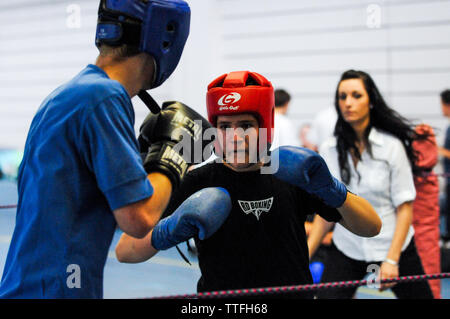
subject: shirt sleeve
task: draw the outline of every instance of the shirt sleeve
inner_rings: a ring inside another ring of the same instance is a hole
[[[390,164],[391,162],[390,175],[390,188],[391,198],[394,206],[397,207],[403,203],[415,200],[416,193],[412,171],[412,169],[404,147],[399,140],[392,148],[390,153],[391,157]]]
[[[95,176],[99,188],[105,196],[112,210],[119,208],[149,197],[153,194],[153,189],[143,167],[133,126],[134,122],[134,114],[131,103],[122,96],[118,95],[107,98],[97,105],[86,110],[81,135],[81,152],[87,165]]]

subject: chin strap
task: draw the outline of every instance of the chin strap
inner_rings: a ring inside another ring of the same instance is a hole
[[[161,109],[157,102],[155,101],[147,91],[143,90],[141,90],[138,94],[139,97],[144,103],[152,113],[157,114],[161,111]]]
[[[188,259],[182,252],[178,246],[179,245],[175,246],[177,250],[180,255],[184,260],[186,262],[190,265],[192,266],[192,265]]]

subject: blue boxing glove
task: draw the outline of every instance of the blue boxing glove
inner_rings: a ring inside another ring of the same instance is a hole
[[[271,166],[274,167],[272,173],[279,179],[294,185],[310,193],[315,195],[322,200],[327,205],[336,208],[342,206],[346,199],[347,195],[347,190],[344,184],[332,176],[323,158],[315,152],[306,148],[290,146],[283,146],[274,150],[271,154]]]
[[[151,239],[152,246],[158,250],[164,250],[172,247],[197,235],[202,240],[208,238],[220,228],[227,218],[231,210],[231,199],[228,192],[224,188],[214,187],[203,189],[190,196],[177,208],[173,214],[159,221],[157,225],[153,228]]]

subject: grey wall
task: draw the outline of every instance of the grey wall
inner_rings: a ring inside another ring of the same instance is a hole
[[[218,75],[231,71],[246,69],[256,71],[268,77],[276,87],[283,87],[293,94],[291,116],[297,125],[310,120],[317,111],[329,106],[340,74],[348,68],[363,69],[371,74],[390,105],[408,118],[427,122],[439,129],[444,128],[448,121],[440,115],[439,92],[450,85],[450,0],[394,0],[390,1],[336,0],[189,0],[192,10],[191,34],[178,68],[172,77],[160,88],[154,90],[153,95],[160,102],[170,99],[181,100],[205,115],[205,92],[207,84]],[[95,62],[97,51],[94,45],[94,37],[98,0],[1,0],[0,5],[0,147],[23,148],[29,124],[42,99],[58,86],[76,74],[87,64]],[[147,111],[141,102],[134,98],[138,127]]]
[[[450,85],[450,1],[416,0],[374,1],[350,0],[342,1],[300,1],[224,0],[220,2],[223,49],[222,56],[227,69],[251,68],[265,75],[277,86],[287,88],[295,98],[290,112],[295,122],[309,121],[317,111],[331,105],[339,76],[344,71],[351,68],[364,70],[370,73],[392,107],[409,118],[424,121],[441,128],[448,122],[440,115],[439,92]]]

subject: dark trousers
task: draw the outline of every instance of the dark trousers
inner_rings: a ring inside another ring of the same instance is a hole
[[[321,281],[324,282],[330,282],[354,280],[362,280],[368,274],[367,267],[372,264],[380,265],[380,262],[368,262],[355,260],[348,257],[341,253],[333,243],[328,251],[325,262],[325,266]],[[428,281],[415,281],[417,282],[398,283],[391,289],[398,299],[432,299],[433,297]],[[413,238],[407,248],[402,252],[399,263],[399,276],[416,275],[425,274],[414,243]],[[320,299],[349,299],[353,297],[358,287],[352,288],[331,288],[318,291],[317,296]]]

